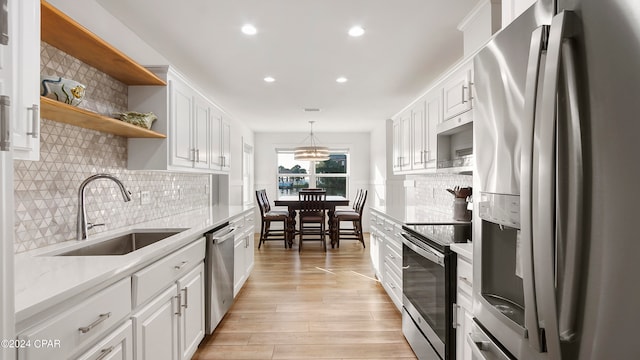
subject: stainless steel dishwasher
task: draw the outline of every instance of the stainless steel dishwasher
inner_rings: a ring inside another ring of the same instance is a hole
[[[206,274],[206,294],[205,323],[207,334],[211,334],[217,326],[233,303],[234,247],[234,233],[236,229],[227,223],[217,227],[210,232],[206,234],[206,256],[205,260]]]

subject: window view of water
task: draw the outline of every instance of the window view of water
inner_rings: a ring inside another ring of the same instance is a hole
[[[347,197],[348,182],[347,165],[347,154],[343,152],[341,153],[332,153],[329,160],[320,162],[296,161],[292,152],[283,151],[278,153],[278,197],[291,195],[297,196],[300,189],[312,187],[325,189],[328,195],[337,195]]]

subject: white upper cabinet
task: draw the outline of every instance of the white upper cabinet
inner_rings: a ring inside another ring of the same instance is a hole
[[[159,117],[154,124],[154,130],[167,134],[167,139],[145,139],[141,138],[129,139],[128,168],[134,170],[183,170],[211,172],[229,172],[230,126],[229,122],[224,120],[222,111],[191,85],[188,80],[171,68],[166,67],[149,67],[151,71],[167,82],[168,87],[154,86],[129,86],[129,110],[141,112],[153,112]]]
[[[415,103],[411,110],[412,116],[412,131],[411,135],[412,157],[412,170],[436,169],[437,136],[436,127],[442,120],[442,93],[440,89],[436,89]]]
[[[426,131],[426,103],[423,98],[418,101],[411,109],[411,123],[413,130],[411,134],[412,161],[411,161],[413,169],[421,169],[425,167],[425,159],[426,145],[428,138],[425,137]]]
[[[177,166],[191,167],[195,150],[192,146],[193,120],[193,98],[192,91],[187,84],[177,79],[168,80],[171,99],[169,103],[171,120],[171,132],[174,136],[172,137],[171,156],[171,164]]]
[[[411,174],[441,172],[470,172],[471,164],[469,160],[472,137],[471,127],[472,117],[473,91],[473,80],[472,63],[470,59],[461,63],[450,73],[434,84],[424,96],[414,102],[407,111],[402,112],[393,120],[393,172],[397,174]]]
[[[472,62],[469,63],[457,70],[445,83],[443,89],[443,102],[444,118],[445,120],[472,109],[472,91],[471,87],[472,83]]]
[[[11,99],[11,107],[15,109],[12,114],[12,145],[14,152],[14,158],[25,160],[39,160],[40,140],[40,113],[39,109],[40,99],[39,81],[40,67],[40,1],[34,0],[12,1],[12,9],[10,10],[11,28],[9,41],[14,43],[13,63],[18,65],[14,67],[15,98]]]
[[[194,162],[194,167],[208,169],[210,165],[210,149],[209,144],[210,138],[209,134],[210,120],[210,108],[211,106],[207,100],[199,96],[196,96],[194,102],[193,131],[193,142],[192,147],[195,153],[193,154]]]
[[[437,126],[443,121],[442,104],[442,93],[438,88],[438,90],[427,96],[426,105],[426,128],[425,126],[426,133],[425,138],[427,139],[425,159],[425,167],[429,169],[436,168],[437,150]]]
[[[230,152],[231,148],[230,144],[231,136],[231,126],[229,122],[220,110],[215,107],[212,111],[210,126],[210,140],[211,168],[218,170],[229,171],[230,167]]]

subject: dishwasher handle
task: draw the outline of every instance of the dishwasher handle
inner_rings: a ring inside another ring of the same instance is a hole
[[[209,234],[210,238],[214,244],[219,244],[231,238],[233,238],[233,234],[236,230],[236,228],[234,227],[229,227],[215,233],[211,234]]]

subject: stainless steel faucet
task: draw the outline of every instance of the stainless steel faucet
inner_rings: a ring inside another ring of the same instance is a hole
[[[115,182],[119,187],[123,197],[124,202],[131,201],[131,193],[125,188],[123,183],[117,178],[109,174],[96,174],[89,177],[82,182],[79,188],[78,195],[77,231],[77,240],[83,240],[87,238],[87,231],[96,226],[103,226],[105,223],[97,224],[87,223],[87,220],[85,204],[85,189],[90,182],[99,179],[109,179]]]

